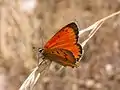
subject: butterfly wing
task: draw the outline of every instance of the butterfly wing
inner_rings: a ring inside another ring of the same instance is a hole
[[[46,59],[50,59],[48,60],[54,61],[64,66],[67,66],[76,67],[76,66],[75,62],[76,64],[76,60],[73,55],[71,51],[64,49],[56,48],[54,49],[48,49],[44,50],[43,54],[45,58]]]
[[[81,58],[82,52],[82,48],[80,44],[78,44],[78,33],[79,33],[77,25],[73,22],[69,24],[64,27],[59,31],[48,41],[44,47],[46,49],[48,49],[61,48],[69,51],[72,52],[73,55],[75,59],[79,60],[80,56]]]

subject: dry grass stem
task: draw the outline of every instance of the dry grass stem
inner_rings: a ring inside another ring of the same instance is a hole
[[[90,34],[89,34],[87,39],[84,41],[83,41],[81,45],[82,45],[83,48],[86,44],[92,37],[97,31],[98,29],[99,31],[99,29],[105,21],[119,14],[120,14],[120,11],[119,11],[117,12],[116,12],[100,20],[99,20],[87,28],[83,29],[79,31],[79,36],[85,32],[90,31],[91,30]]]
[[[43,60],[45,61],[41,60],[41,62],[39,62],[38,66],[35,67],[32,72],[23,83],[20,88],[19,90],[33,90],[34,87],[41,75],[44,75],[49,68],[49,67],[51,63],[51,61],[47,60]]]

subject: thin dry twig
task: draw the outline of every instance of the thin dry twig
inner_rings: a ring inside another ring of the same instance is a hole
[[[43,67],[41,70],[41,65],[39,64],[32,72],[24,82],[20,88],[19,90],[32,90],[38,80],[41,76],[41,74],[43,70]],[[85,32],[88,31],[92,30],[91,31],[88,36],[88,38],[84,41],[83,41],[81,45],[82,45],[83,48],[86,44],[93,36],[97,31],[103,24],[106,20],[110,18],[115,16],[116,15],[120,14],[120,11],[117,12],[112,14],[100,20],[99,20],[92,25],[87,28],[84,29],[79,31],[79,36]],[[47,66],[50,66],[51,62],[48,61],[50,60],[48,60],[46,61],[50,63],[48,63],[49,64],[44,63],[45,65],[44,69],[46,69],[46,67],[50,68]]]

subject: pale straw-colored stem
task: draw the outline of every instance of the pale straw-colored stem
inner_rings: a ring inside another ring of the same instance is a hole
[[[99,20],[92,25],[87,28],[83,29],[79,31],[79,36],[83,34],[84,32],[92,30],[88,36],[88,38],[84,41],[83,41],[81,45],[82,45],[83,48],[86,44],[93,36],[102,25],[104,22],[110,18],[111,18],[119,14],[120,14],[120,11],[119,11],[117,12],[116,12],[100,20]]]
[[[19,90],[28,90],[28,88],[31,90],[32,90],[33,86],[34,83],[35,85],[36,79],[38,78],[38,74],[40,76],[38,73],[37,78],[35,77],[36,75],[35,76],[37,69],[38,71],[38,67],[36,67],[28,77],[21,86]],[[31,85],[32,85],[32,86],[31,87]]]
[[[93,24],[87,28],[83,29],[79,31],[79,36],[84,33],[84,32],[89,31],[93,29],[95,27],[100,23],[107,20],[112,17],[116,16],[116,15],[120,14],[120,11],[119,11],[117,12],[116,12],[108,16],[97,21]]]
[[[34,87],[38,80],[41,76],[42,75],[48,70],[51,63],[51,61],[49,60],[39,60],[42,62],[39,62],[38,66],[35,67],[32,72],[23,83],[19,89],[20,90],[33,90]]]
[[[97,26],[93,28],[93,29],[88,36],[88,38],[86,40],[82,42],[81,46],[82,46],[83,49],[86,44],[93,36],[102,25],[104,22],[103,20],[102,22],[97,25],[95,25]]]

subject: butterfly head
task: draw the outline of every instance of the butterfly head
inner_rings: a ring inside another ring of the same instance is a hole
[[[42,53],[44,51],[42,50],[44,49],[40,48],[38,49],[39,53]]]

